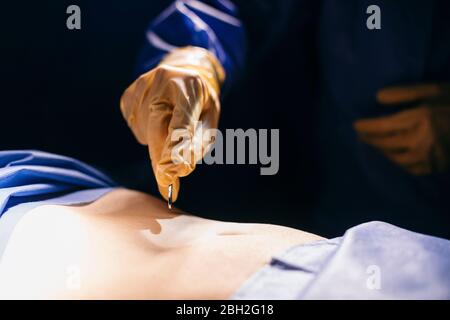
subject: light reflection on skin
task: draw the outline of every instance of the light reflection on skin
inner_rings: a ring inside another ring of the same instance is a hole
[[[123,189],[117,189],[93,203],[82,206],[41,206],[27,213],[17,226],[9,242],[0,264],[0,298],[134,298],[226,298],[236,290],[238,286],[259,268],[269,261],[271,256],[295,244],[316,240],[321,238],[297,230],[276,226],[220,222],[187,215],[180,211],[167,209],[166,203],[141,193]]]

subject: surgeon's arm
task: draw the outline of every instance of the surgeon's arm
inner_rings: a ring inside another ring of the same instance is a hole
[[[152,21],[146,33],[146,40],[138,64],[138,78],[125,92],[121,100],[121,109],[124,116],[137,139],[141,144],[148,145],[152,166],[161,193],[167,200],[168,186],[173,185],[173,199],[176,200],[179,189],[179,177],[186,176],[194,170],[196,162],[206,153],[210,141],[205,141],[197,134],[203,130],[217,128],[220,109],[220,93],[223,86],[229,86],[244,63],[245,51],[245,36],[243,26],[237,15],[237,8],[230,2],[225,0],[203,1],[176,1]],[[190,137],[188,144],[189,156],[194,149],[193,156],[187,157],[185,153],[173,155],[172,151],[179,140],[173,139],[173,134],[178,134],[181,129],[181,135]]]
[[[148,145],[153,169],[161,194],[167,199],[169,185],[173,185],[173,199],[176,200],[179,189],[179,177],[189,175],[195,168],[196,162],[207,152],[210,141],[204,140],[196,133],[217,127],[220,110],[220,97],[230,88],[244,68],[248,70],[255,66],[276,47],[282,34],[286,34],[293,22],[305,25],[313,21],[316,14],[317,1],[297,0],[234,0],[234,4],[228,0],[178,0],[152,21],[146,33],[145,45],[140,55],[135,82],[127,89],[121,100],[121,110],[137,139],[141,144]],[[180,156],[174,148],[177,143],[176,135],[180,130],[190,137],[187,154],[189,157]]]

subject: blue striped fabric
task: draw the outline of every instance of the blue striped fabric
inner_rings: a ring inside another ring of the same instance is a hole
[[[138,61],[137,76],[146,72],[157,66],[164,56],[176,47],[195,46],[204,48],[215,54],[226,71],[225,87],[229,85],[236,74],[243,66],[246,52],[246,44],[244,27],[238,17],[237,8],[228,0],[211,0],[207,1],[191,0],[177,0],[154,20],[150,24],[146,32],[146,39]]]
[[[23,203],[40,201],[52,198],[80,190],[112,187],[116,185],[111,179],[99,171],[90,166],[79,161],[71,158],[38,151],[28,151],[0,151],[0,217],[10,208],[16,205]]]

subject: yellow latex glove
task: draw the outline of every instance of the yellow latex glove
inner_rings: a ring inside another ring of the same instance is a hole
[[[121,110],[124,117],[139,143],[148,145],[153,171],[155,175],[160,193],[167,201],[168,195],[168,185],[173,184],[173,202],[177,199],[180,186],[179,177],[187,176],[195,169],[196,163],[207,151],[207,146],[199,135],[200,129],[217,128],[220,111],[220,87],[224,80],[225,74],[223,67],[214,55],[205,49],[194,47],[185,47],[173,51],[166,56],[157,67],[142,75],[126,89],[121,99]],[[172,132],[177,129],[184,129],[192,139],[188,150],[201,150],[188,159],[178,157],[174,163],[172,150],[180,141],[172,141]]]
[[[381,104],[390,105],[409,102],[417,103],[417,107],[396,113],[390,116],[358,120],[353,124],[361,140],[377,148],[391,160],[414,175],[423,175],[447,170],[450,162],[450,86],[445,84],[425,84],[421,85],[388,88],[380,90],[377,95],[377,99]]]

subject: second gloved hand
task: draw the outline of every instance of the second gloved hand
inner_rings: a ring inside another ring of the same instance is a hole
[[[177,199],[180,186],[179,178],[190,174],[195,168],[196,164],[207,151],[209,143],[200,136],[202,131],[217,128],[220,112],[220,87],[226,75],[220,63],[213,54],[204,49],[196,47],[177,48],[166,56],[156,68],[142,75],[126,89],[121,99],[121,111],[133,133],[141,144],[148,145],[153,171],[155,175],[160,192],[167,201],[168,195],[168,185],[173,184],[173,201]],[[180,144],[178,137],[186,138],[187,137],[183,150],[189,150],[187,158],[186,153],[174,152]]]
[[[424,84],[420,85],[387,88],[378,92],[377,98],[380,103],[386,105],[393,105],[410,102],[416,103],[416,107],[399,112],[389,116],[369,119],[357,120],[354,125],[360,139],[380,150],[384,155],[395,163],[414,175],[423,175],[435,172],[447,171],[450,163],[450,84]]]

